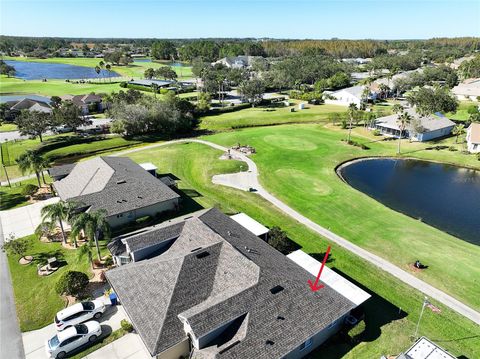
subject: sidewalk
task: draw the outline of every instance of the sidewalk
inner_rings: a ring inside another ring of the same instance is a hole
[[[129,333],[111,343],[88,355],[83,358],[88,359],[151,359],[151,357],[144,346],[142,341],[138,334],[133,333]]]

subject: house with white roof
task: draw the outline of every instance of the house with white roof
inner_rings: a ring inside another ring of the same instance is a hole
[[[467,148],[470,153],[480,153],[480,123],[473,123],[468,127],[467,132],[466,138],[467,144]]]
[[[469,79],[464,81],[458,85],[452,88],[452,92],[457,98],[457,99],[462,101],[469,100],[476,101],[480,96],[480,78]]]
[[[457,357],[452,355],[442,348],[427,338],[425,337],[421,337],[404,353],[400,354],[396,359],[456,359]]]
[[[325,103],[329,104],[333,104],[343,106],[348,106],[352,103],[356,105],[359,109],[364,99],[363,97],[363,93],[365,86],[354,86],[346,88],[336,91],[327,93],[326,100],[325,98]],[[369,95],[369,99],[374,99],[377,95],[370,93]]]

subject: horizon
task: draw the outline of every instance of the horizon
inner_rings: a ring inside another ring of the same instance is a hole
[[[219,0],[202,1],[198,0],[159,0],[139,0],[134,3],[124,0],[72,1],[50,0],[41,1],[29,0],[1,0],[0,33],[4,36],[111,39],[230,39],[245,38],[285,40],[329,40],[333,39],[354,40],[422,40],[435,38],[480,37],[480,2],[473,0],[450,1],[446,0],[405,1],[391,0],[384,1],[376,0],[331,0],[320,2],[312,0],[257,0],[240,0],[234,3],[226,3]],[[455,26],[445,26],[449,19]]]

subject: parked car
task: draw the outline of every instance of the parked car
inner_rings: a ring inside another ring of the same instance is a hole
[[[75,304],[62,310],[58,312],[54,319],[55,324],[58,331],[63,330],[73,325],[81,323],[89,320],[93,318],[98,320],[102,315],[106,308],[104,303],[99,300],[95,300],[91,301],[87,301]]]
[[[72,326],[58,333],[50,339],[45,342],[47,357],[59,359],[63,358],[70,352],[88,343],[94,343],[101,334],[102,332],[100,324],[96,321],[89,321],[85,323]]]
[[[61,125],[63,126],[58,126],[54,128],[54,132],[58,134],[72,132],[73,130],[73,128],[66,125]]]

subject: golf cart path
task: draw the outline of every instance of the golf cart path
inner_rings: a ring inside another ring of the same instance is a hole
[[[386,260],[354,244],[342,237],[321,226],[299,213],[271,194],[261,186],[258,180],[258,170],[254,161],[244,154],[238,151],[230,150],[232,158],[246,162],[248,166],[248,171],[238,173],[214,176],[211,182],[247,191],[251,188],[255,189],[255,193],[259,195],[288,215],[317,233],[390,274],[403,282],[420,291],[430,298],[434,299],[467,318],[480,325],[480,313],[444,292],[419,279]],[[225,152],[229,150],[225,147],[205,140],[191,139],[184,139],[180,140],[175,140],[120,152],[114,155],[117,156],[124,155],[155,148],[180,143],[200,143]]]

